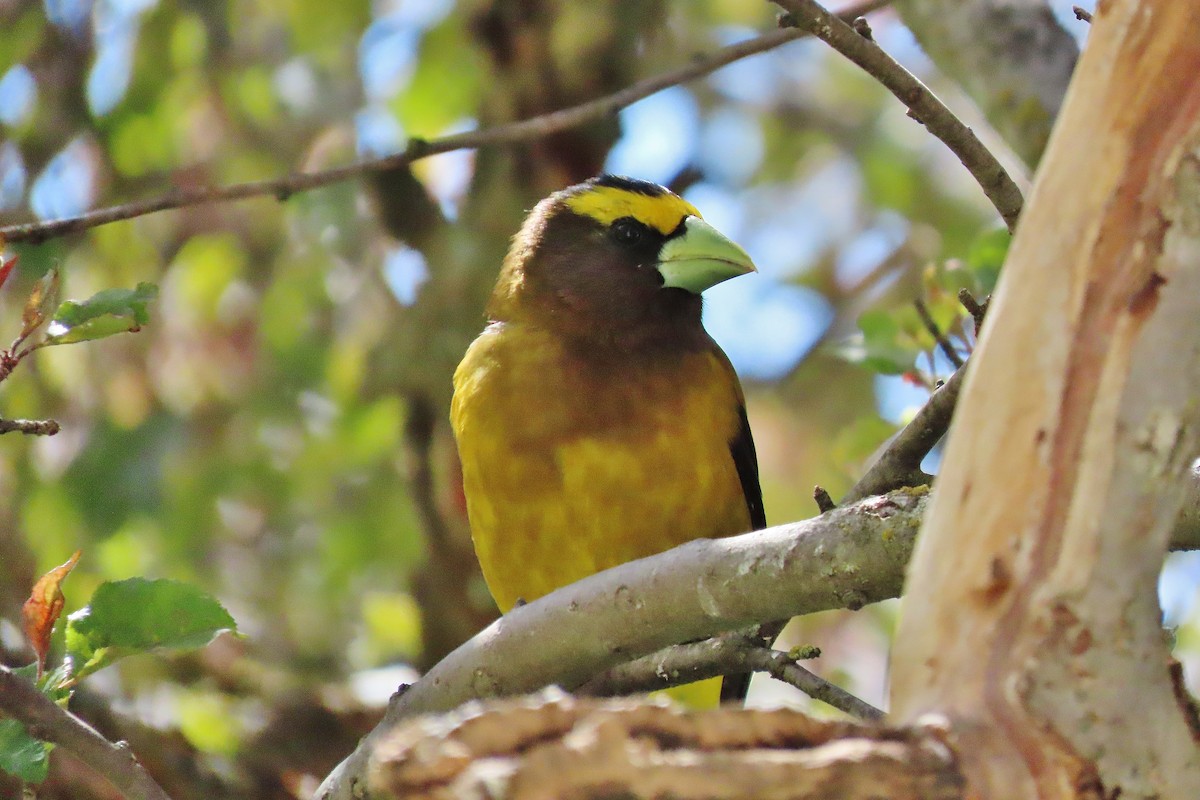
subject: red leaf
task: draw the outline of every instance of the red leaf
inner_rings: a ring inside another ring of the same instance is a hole
[[[61,589],[61,584],[77,563],[82,553],[77,550],[67,562],[51,570],[37,580],[22,610],[26,637],[37,654],[38,662],[38,679],[42,675],[50,646],[51,633],[65,603],[65,598]]]
[[[18,261],[18,257],[16,256],[6,261],[0,262],[0,288],[2,288]]]

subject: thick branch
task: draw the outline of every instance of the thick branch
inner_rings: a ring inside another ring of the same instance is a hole
[[[0,707],[6,715],[20,722],[35,737],[61,746],[103,776],[129,800],[171,800],[162,788],[147,774],[128,747],[121,743],[113,744],[84,722],[57,705],[26,679],[0,664]]]
[[[527,692],[554,683],[573,688],[583,685],[598,672],[667,647],[679,639],[697,639],[748,626],[746,618],[781,618],[835,608],[858,608],[867,602],[899,596],[906,563],[930,495],[900,491],[833,510],[816,518],[724,540],[693,542],[673,551],[608,570],[511,612],[450,655],[418,682],[393,698],[385,721],[324,781],[319,798],[352,798],[351,787],[361,781],[375,743],[409,716],[447,710],[476,697]],[[1200,513],[1182,515],[1171,545],[1176,549],[1200,549]],[[1188,475],[1189,508],[1200,509],[1200,471]],[[698,670],[697,677],[723,672]]]
[[[790,22],[820,38],[880,82],[908,107],[911,114],[956,155],[979,184],[1010,230],[1014,230],[1023,202],[1021,192],[1000,163],[971,130],[963,123],[922,83],[869,39],[856,32],[847,24],[812,0],[774,0],[790,13]]]
[[[833,511],[818,518],[721,540],[696,540],[664,554],[626,564],[571,585],[513,611],[453,653],[390,705],[389,718],[449,709],[478,696],[521,694],[554,682],[571,689],[591,678],[596,672],[675,643],[745,628],[764,619],[779,619],[834,608],[855,608],[897,595],[917,524],[926,493],[901,492]],[[881,531],[880,520],[888,521],[887,531]]]
[[[814,519],[720,540],[697,540],[663,554],[625,564],[590,577],[512,611],[445,658],[421,680],[393,698],[385,719],[326,780],[318,797],[352,799],[352,787],[362,781],[368,758],[377,742],[404,719],[417,714],[449,710],[472,698],[525,693],[553,683],[574,689],[600,671],[678,642],[703,638],[770,620],[832,608],[856,608],[898,594],[927,493],[898,492],[838,509]]]
[[[443,718],[414,720],[384,738],[372,762],[365,795],[408,799],[486,796],[498,800],[525,797],[599,797],[751,800],[832,797],[851,800],[886,797],[896,800],[959,800],[966,787],[953,755],[936,731],[925,729],[904,731],[817,721],[791,710],[758,711],[728,708],[697,712],[633,701],[578,700],[552,691],[517,700],[471,705]]]
[[[177,189],[155,198],[96,210],[75,217],[1,227],[0,238],[10,243],[24,241],[36,243],[117,221],[182,207],[268,196],[283,200],[291,195],[359,177],[366,173],[399,168],[428,157],[453,151],[524,142],[583,125],[617,111],[661,90],[702,77],[735,61],[770,50],[808,35],[806,31],[780,30],[722,48],[683,67],[646,79],[615,93],[579,105],[521,121],[429,140],[411,139],[403,152],[327,170],[294,174],[278,178],[231,185]],[[849,19],[888,4],[886,0],[867,0],[849,7],[843,14]]]

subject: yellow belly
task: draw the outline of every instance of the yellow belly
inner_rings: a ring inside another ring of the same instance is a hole
[[[689,540],[733,535],[750,529],[749,513],[729,447],[738,427],[739,390],[726,360],[717,352],[690,353],[666,369],[631,370],[610,381],[582,380],[578,374],[562,368],[562,357],[551,341],[513,341],[485,334],[476,342],[456,374],[452,420],[458,441],[473,540],[487,583],[500,609],[509,610],[519,598],[528,601],[603,569],[668,549]]]

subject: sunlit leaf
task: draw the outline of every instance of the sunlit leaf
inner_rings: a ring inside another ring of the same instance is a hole
[[[22,609],[25,634],[37,656],[38,676],[42,673],[49,650],[52,631],[65,603],[65,598],[61,588],[61,584],[77,563],[82,553],[77,549],[67,562],[49,571],[36,581]]]
[[[973,241],[966,258],[967,267],[974,273],[979,283],[981,293],[985,295],[992,292],[998,280],[999,274],[1007,255],[1012,236],[1006,229],[998,228],[983,232]]]
[[[416,70],[408,87],[396,96],[393,106],[406,130],[418,136],[432,136],[440,133],[448,126],[476,114],[483,87],[480,76],[487,74],[476,66],[478,55],[472,47],[464,46],[467,41],[461,18],[452,16],[428,32],[422,40]]]
[[[137,331],[150,320],[146,305],[157,296],[157,286],[147,283],[139,283],[135,289],[111,289],[103,291],[83,301],[65,301],[58,309],[48,329],[46,345],[59,345],[99,339],[120,333]]]
[[[28,783],[40,783],[46,779],[48,772],[50,745],[31,736],[20,722],[10,718],[0,719],[0,769]]]
[[[235,753],[241,740],[241,726],[238,715],[233,713],[232,704],[228,696],[214,692],[197,691],[193,692],[180,692],[176,698],[176,708],[180,733],[194,746],[204,752],[231,755]]]
[[[838,463],[847,465],[853,474],[896,430],[896,426],[877,416],[872,415],[858,418],[848,425],[840,429],[833,437],[831,452],[832,456]]]
[[[858,320],[861,333],[834,347],[833,351],[841,358],[852,363],[858,363],[876,372],[887,374],[900,374],[910,369],[920,348],[913,346],[910,334],[904,330],[894,313],[878,310],[864,312]]]
[[[57,306],[61,285],[60,274],[57,268],[52,267],[38,280],[26,302],[22,317],[23,326],[19,338],[26,338],[45,322],[48,317],[50,310]]]
[[[236,631],[236,623],[226,610],[213,598],[195,586],[174,581],[133,578],[100,584],[88,606],[68,617],[66,644],[76,680],[109,665],[123,657],[159,649],[190,649],[204,646],[222,631]]]

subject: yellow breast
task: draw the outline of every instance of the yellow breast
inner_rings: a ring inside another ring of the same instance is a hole
[[[668,363],[626,364],[618,371],[590,366],[568,355],[552,337],[511,324],[491,326],[471,347],[455,375],[452,422],[458,442],[472,534],[486,580],[499,608],[509,610],[518,599],[531,600],[600,570],[665,550],[695,538],[733,535],[750,529],[749,513],[729,447],[738,429],[739,388],[726,358],[716,349],[684,354]]]

